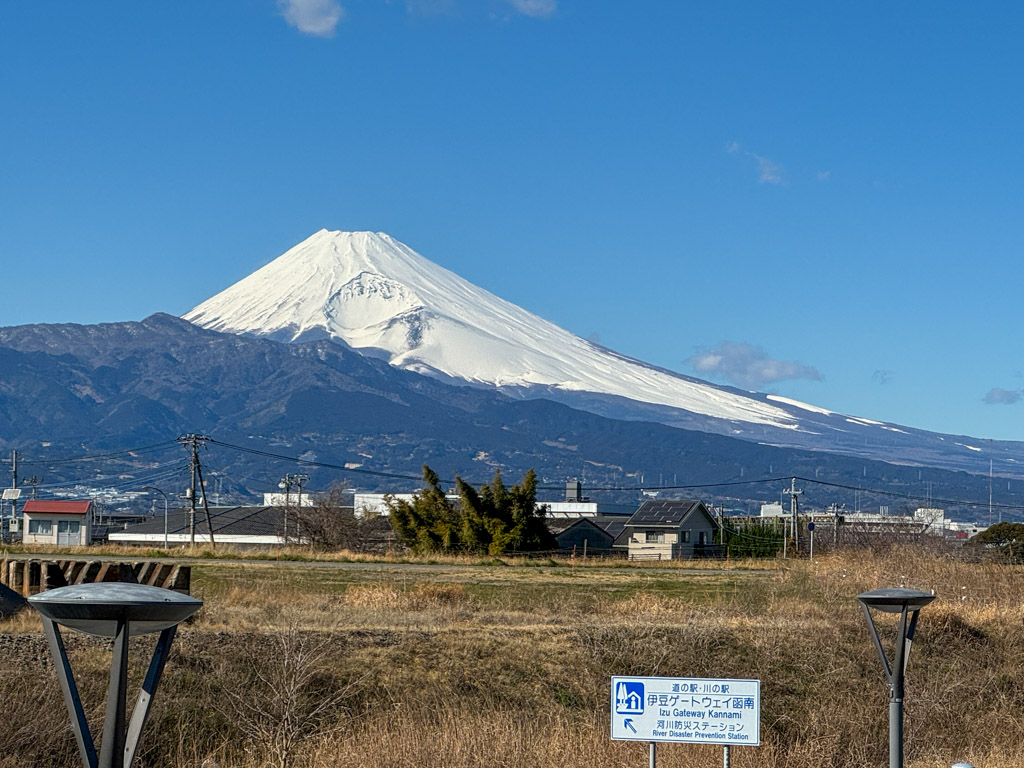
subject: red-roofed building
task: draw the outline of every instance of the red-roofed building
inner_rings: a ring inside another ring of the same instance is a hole
[[[85,546],[91,542],[92,502],[87,501],[37,500],[25,501],[22,511],[22,542],[26,544],[47,544],[59,546]]]

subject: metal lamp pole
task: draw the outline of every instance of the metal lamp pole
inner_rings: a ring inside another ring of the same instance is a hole
[[[287,547],[288,535],[288,509],[290,501],[290,493],[294,480],[292,474],[288,474],[279,482],[278,487],[285,491],[285,499],[283,523],[283,542]]]
[[[28,598],[29,603],[40,613],[56,671],[76,739],[83,768],[130,768],[171,648],[177,626],[201,607],[202,602],[192,597],[158,587],[123,583],[94,583],[70,586],[46,591]],[[113,655],[100,752],[97,754],[59,626],[113,640]],[[153,632],[160,634],[130,720],[127,715],[128,637]]]
[[[903,768],[903,705],[905,672],[920,609],[932,601],[935,595],[921,591],[898,588],[884,588],[858,595],[886,676],[889,687],[889,768]],[[872,608],[885,612],[900,614],[899,629],[893,661],[891,665],[884,649],[870,610]]]
[[[143,490],[155,491],[163,495],[165,512],[164,519],[164,547],[166,550],[169,546],[168,541],[168,497],[166,493],[160,489],[152,486],[144,486]]]

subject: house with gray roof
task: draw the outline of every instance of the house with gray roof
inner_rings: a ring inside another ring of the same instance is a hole
[[[578,517],[574,518],[563,518],[545,519],[546,526],[554,535],[558,543],[559,551],[563,553],[574,553],[582,556],[588,554],[607,554],[611,552],[614,537],[593,522],[593,517]]]
[[[302,531],[297,529],[296,510],[272,506],[224,506],[209,508],[215,543],[242,546],[279,546],[285,544],[287,527],[287,542],[302,542]],[[163,544],[165,527],[163,514],[130,526],[122,530],[111,530],[106,537],[113,543],[157,546]],[[171,509],[167,519],[167,541],[172,546],[188,545],[191,539],[190,512],[186,509]],[[202,544],[210,543],[210,532],[204,508],[198,507],[195,514],[195,543]]]
[[[711,556],[715,552],[714,535],[719,526],[703,503],[697,500],[650,500],[643,503],[625,524],[629,560],[669,560]]]

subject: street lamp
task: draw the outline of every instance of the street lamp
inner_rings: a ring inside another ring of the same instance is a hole
[[[143,490],[155,491],[163,495],[165,512],[164,519],[164,548],[169,549],[168,538],[168,497],[166,493],[160,489],[152,486],[143,486]]]
[[[862,593],[857,598],[861,604],[871,632],[874,643],[880,657],[889,687],[889,740],[890,768],[903,768],[903,705],[905,672],[920,609],[935,599],[934,594],[904,588],[885,588]],[[893,661],[891,665],[883,648],[879,634],[871,613],[872,608],[883,612],[900,614],[899,629]]]
[[[168,656],[178,624],[192,615],[203,604],[200,600],[163,588],[129,583],[90,583],[70,586],[46,591],[32,596],[27,600],[40,614],[78,746],[83,768],[123,768],[130,767]],[[100,754],[98,759],[58,624],[83,633],[113,639],[113,654]],[[129,637],[153,632],[160,634],[130,721],[126,723],[126,707]]]

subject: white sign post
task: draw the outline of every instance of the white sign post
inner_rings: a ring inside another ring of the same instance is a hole
[[[651,768],[654,768],[655,742],[671,742],[722,745],[725,749],[725,766],[729,765],[729,747],[735,745],[756,746],[760,744],[760,680],[650,677],[612,677],[611,682],[611,739],[616,740],[646,741],[651,743]]]

